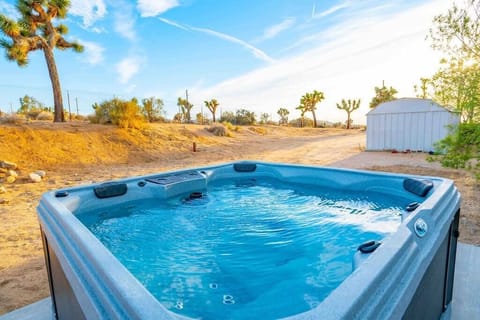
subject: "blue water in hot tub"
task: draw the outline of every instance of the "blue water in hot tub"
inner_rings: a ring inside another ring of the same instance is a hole
[[[408,200],[382,194],[330,190],[299,184],[283,184],[275,180],[251,180],[219,181],[209,185],[207,190],[200,190],[204,197],[190,200],[187,194],[166,200],[152,200],[111,208],[102,212],[94,211],[77,216],[95,235],[158,300],[171,311],[190,317],[206,319],[275,319],[300,313],[314,308],[352,272],[352,259],[358,245],[369,240],[379,240],[396,231],[401,219],[400,215]]]

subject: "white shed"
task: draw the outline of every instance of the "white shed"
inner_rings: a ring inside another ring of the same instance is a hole
[[[429,99],[407,98],[399,99],[379,104],[378,106],[367,113],[367,150],[394,150],[403,151],[407,150],[428,152],[434,150],[434,144],[448,135],[449,132],[448,125],[457,125],[460,121],[459,115],[436,103]]]

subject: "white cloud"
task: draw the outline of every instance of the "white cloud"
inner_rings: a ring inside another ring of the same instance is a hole
[[[436,12],[441,12],[450,5],[449,0],[431,0],[429,3],[386,16],[366,16],[361,14],[335,26],[335,38],[328,35],[333,30],[325,30],[323,35],[318,35],[310,50],[301,53],[293,57],[282,59],[275,63],[207,88],[199,89],[192,99],[193,104],[216,97],[222,105],[234,108],[244,107],[257,112],[267,112],[275,116],[279,107],[287,106],[292,113],[291,118],[298,116],[298,112],[294,110],[302,95],[315,89],[325,92],[326,99],[318,105],[317,119],[344,122],[346,114],[336,109],[336,103],[344,99],[362,99],[361,108],[353,113],[354,123],[365,123],[365,115],[368,111],[368,105],[374,94],[374,87],[381,85],[384,79],[387,86],[392,86],[399,91],[398,97],[407,96],[414,96],[413,86],[421,76],[430,76],[437,68],[440,55],[432,51],[425,37],[431,25],[432,19]],[[364,22],[373,19],[373,23]]]
[[[206,28],[202,28],[185,25],[180,24],[176,22],[163,18],[159,18],[159,20],[167,24],[186,31],[190,31],[190,30],[199,32],[215,37],[219,38],[226,41],[238,44],[252,53],[257,58],[266,62],[271,63],[275,60],[269,56],[263,51],[248,43],[247,42],[237,38],[230,35]]]
[[[122,36],[127,39],[132,41],[136,40],[135,23],[135,18],[133,14],[133,11],[129,4],[125,4],[118,3],[114,15],[114,30]]]
[[[176,0],[138,0],[137,4],[137,8],[139,11],[142,17],[151,17],[156,16],[167,11],[172,8],[179,6],[179,2]]]
[[[265,29],[264,33],[260,40],[263,40],[270,39],[275,37],[280,33],[286,30],[287,30],[293,26],[295,22],[295,18],[287,18],[280,23],[269,27]]]
[[[104,17],[107,12],[105,3],[101,0],[72,0],[70,10],[69,8],[69,13],[73,15],[83,17],[83,25],[87,28],[91,26],[98,20]]]
[[[208,34],[213,36],[230,42],[235,43],[240,45],[252,53],[256,57],[266,62],[271,63],[275,60],[266,54],[266,53],[250,44],[242,40],[227,34],[226,34],[209,29],[203,28],[191,27],[192,30]]]
[[[159,20],[167,24],[175,27],[186,31],[190,31],[191,30],[187,27],[170,20],[163,18],[160,17]]]
[[[86,62],[92,65],[95,65],[100,63],[104,61],[103,53],[106,49],[96,43],[80,40],[80,43],[85,47],[85,51],[83,56]]]
[[[137,74],[140,68],[141,63],[141,59],[137,57],[127,57],[121,61],[116,65],[116,69],[119,75],[120,79],[119,78],[120,83],[124,84],[128,83],[131,78],[136,74]]]
[[[318,18],[322,18],[327,16],[333,14],[342,9],[348,8],[351,4],[351,1],[346,1],[342,3],[341,3],[330,8],[321,12],[317,13],[315,3],[312,10],[312,18],[316,19]]]
[[[98,34],[105,33],[106,33],[106,30],[104,28],[92,27],[94,28],[89,29],[93,32]]]

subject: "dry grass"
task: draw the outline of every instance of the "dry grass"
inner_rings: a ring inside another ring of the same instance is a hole
[[[114,126],[90,124],[83,122],[74,122],[57,124],[37,121],[28,124],[12,125],[7,125],[0,127],[0,158],[15,162],[22,168],[32,170],[41,168],[52,170],[67,166],[71,167],[101,165],[128,164],[150,162],[171,152],[187,152],[190,148],[193,141],[207,145],[217,143],[217,139],[208,133],[202,133],[201,127],[193,126],[187,127],[183,125],[150,125],[142,130],[132,129],[120,129]]]

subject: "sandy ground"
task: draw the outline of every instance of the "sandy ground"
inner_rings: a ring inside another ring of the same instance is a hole
[[[9,203],[0,204],[0,297],[0,314],[7,312],[38,300],[49,295],[48,284],[44,265],[42,244],[40,239],[36,208],[41,195],[45,191],[72,185],[103,181],[130,176],[188,167],[193,167],[235,160],[245,159],[323,165],[352,168],[366,168],[376,170],[443,176],[454,179],[464,198],[462,207],[461,234],[461,241],[480,245],[480,226],[479,209],[480,189],[469,173],[441,168],[438,164],[426,163],[424,154],[401,154],[362,152],[365,146],[365,132],[350,130],[308,131],[291,135],[276,133],[262,135],[246,133],[239,135],[234,139],[228,139],[221,143],[215,143],[205,140],[205,144],[198,143],[198,152],[188,151],[165,153],[157,159],[151,159],[144,163],[129,161],[125,164],[85,166],[49,170],[47,179],[35,185],[21,180],[9,188],[9,192],[0,196]]]

